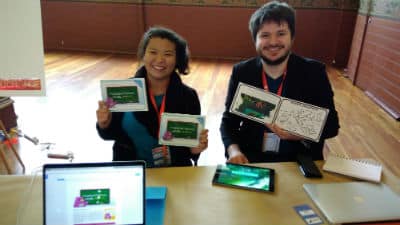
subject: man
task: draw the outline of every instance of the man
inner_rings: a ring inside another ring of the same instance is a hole
[[[333,92],[325,69],[325,65],[317,61],[297,56],[291,52],[295,34],[295,14],[294,9],[285,3],[274,1],[266,4],[254,12],[249,21],[249,27],[256,49],[258,56],[241,62],[234,66],[230,80],[220,130],[223,142],[226,150],[225,154],[229,162],[234,163],[265,162],[296,161],[296,155],[300,152],[311,155],[313,160],[323,159],[322,151],[325,139],[338,135],[339,125],[338,119],[333,100]],[[287,98],[293,99],[329,109],[328,117],[319,142],[313,142],[289,133],[276,125],[258,123],[230,113],[229,109],[239,82],[245,83],[265,90]],[[264,144],[268,143],[279,143],[274,147]]]

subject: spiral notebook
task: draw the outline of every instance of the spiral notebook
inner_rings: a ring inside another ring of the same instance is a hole
[[[382,167],[379,163],[376,163],[367,161],[348,158],[331,153],[327,157],[325,164],[323,166],[323,170],[340,174],[345,175],[363,180],[371,181],[374,182],[379,183],[381,179]]]

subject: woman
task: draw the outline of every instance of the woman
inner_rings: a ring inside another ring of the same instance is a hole
[[[142,65],[135,74],[135,78],[145,78],[147,89],[148,91],[147,96],[150,110],[143,112],[110,112],[105,102],[99,100],[99,107],[97,111],[97,129],[100,136],[106,140],[115,140],[113,148],[113,160],[117,161],[141,159],[146,161],[148,167],[173,166],[185,166],[196,165],[199,157],[200,153],[206,149],[208,145],[208,130],[203,130],[200,135],[200,142],[199,146],[193,148],[172,146],[159,146],[158,141],[159,116],[164,112],[200,115],[201,113],[199,98],[195,90],[182,83],[179,74],[184,75],[188,74],[189,55],[186,41],[172,30],[160,27],[155,27],[149,29],[144,35],[138,47],[138,58]]]

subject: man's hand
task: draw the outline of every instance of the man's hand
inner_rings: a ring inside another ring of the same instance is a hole
[[[237,144],[233,144],[229,146],[227,150],[228,152],[229,157],[227,162],[232,163],[241,164],[245,164],[249,163],[248,159],[247,158],[240,150],[239,146]]]
[[[268,127],[271,131],[272,132],[279,136],[280,139],[285,140],[291,140],[296,141],[303,140],[303,138],[299,136],[295,135],[294,135],[279,127],[278,125],[274,124],[269,124],[265,123],[266,127]]]

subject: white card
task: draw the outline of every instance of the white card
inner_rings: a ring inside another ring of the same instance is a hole
[[[281,100],[279,96],[255,87],[240,82],[236,91],[232,104],[230,108],[230,112],[238,115],[264,124],[273,122],[277,109],[278,111],[279,105]]]
[[[133,78],[135,79],[117,80],[101,80],[101,92],[103,101],[105,101],[109,108],[113,112],[119,112],[142,111],[148,111],[147,96],[145,82],[144,78]]]
[[[205,123],[205,117],[200,115],[195,115],[172,113],[163,113],[161,117],[161,121],[159,135],[159,144],[168,145],[180,146],[193,147],[197,147],[199,144],[199,139],[201,131],[204,129]]]

